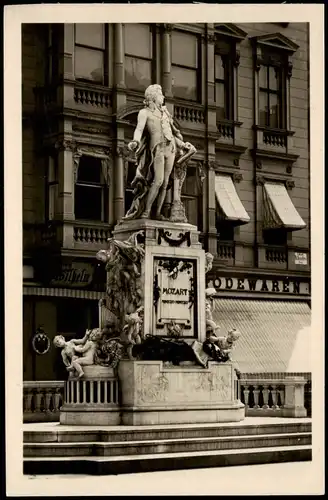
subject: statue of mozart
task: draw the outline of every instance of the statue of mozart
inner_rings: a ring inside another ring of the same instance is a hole
[[[134,198],[131,206],[123,220],[142,218],[149,219],[154,211],[154,218],[158,220],[167,220],[162,214],[162,209],[168,187],[173,186],[173,200],[170,220],[177,222],[187,222],[181,200],[181,189],[186,173],[186,161],[197,151],[193,145],[184,141],[180,132],[174,124],[172,117],[164,105],[164,98],[161,86],[156,84],[148,87],[145,92],[144,108],[140,110],[133,139],[128,145],[129,150],[135,152],[137,168],[135,177],[130,185],[134,188]]]

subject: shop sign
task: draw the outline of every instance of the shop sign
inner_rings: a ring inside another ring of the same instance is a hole
[[[307,265],[308,263],[307,259],[307,255],[308,254],[304,253],[295,252],[295,264],[300,265]]]
[[[68,287],[85,287],[89,285],[92,281],[93,277],[94,268],[91,264],[85,263],[74,263],[72,264],[63,266],[59,274],[54,277],[51,281],[51,285],[57,286]]]
[[[309,283],[295,280],[285,279],[276,280],[266,279],[258,279],[250,277],[241,278],[229,277],[217,277],[217,278],[208,282],[206,286],[209,288],[213,287],[217,290],[228,290],[244,292],[275,293],[301,295],[310,295]]]

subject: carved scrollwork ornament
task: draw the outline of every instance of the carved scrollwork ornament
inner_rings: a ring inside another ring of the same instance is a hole
[[[33,349],[37,354],[42,355],[46,354],[49,351],[50,347],[50,340],[49,338],[41,328],[40,327],[35,334],[32,339],[32,345]]]
[[[235,56],[233,62],[234,66],[237,67],[239,66],[240,62],[240,52],[237,50],[236,49]]]
[[[241,173],[234,173],[233,176],[233,181],[234,183],[238,183],[242,181],[243,179],[243,177]]]
[[[265,180],[264,176],[260,175],[257,175],[255,179],[255,184],[258,186],[263,186],[265,182]]]

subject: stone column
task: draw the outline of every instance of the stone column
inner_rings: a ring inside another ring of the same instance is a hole
[[[115,81],[115,86],[118,88],[125,88],[124,60],[123,32],[122,23],[114,23],[114,55],[115,53],[114,65],[115,69],[114,73]]]
[[[215,171],[213,167],[213,162],[208,162],[208,172],[207,177],[208,183],[207,185],[208,205],[207,209],[208,213],[208,251],[214,255],[218,254],[217,253],[217,240],[216,217],[216,208],[215,185]]]
[[[123,148],[124,144],[117,145],[116,152],[114,162],[114,217],[117,224],[124,215],[124,167]]]
[[[73,154],[75,147],[74,142],[70,139],[56,141],[55,147],[58,151],[58,195],[59,199],[58,208],[58,215],[61,220],[65,221],[70,220],[74,220],[75,217],[74,212],[74,191],[75,187],[74,178],[74,167]],[[62,237],[63,247],[68,248],[73,248],[73,226],[71,225],[63,224],[63,233]]]
[[[204,39],[206,42],[206,76],[207,98],[207,158],[207,211],[208,251],[214,255],[217,255],[217,241],[216,218],[215,178],[215,141],[218,136],[216,121],[215,90],[215,76],[214,72],[215,62],[215,52],[214,48],[215,40],[214,24],[208,22],[207,27],[207,31]]]

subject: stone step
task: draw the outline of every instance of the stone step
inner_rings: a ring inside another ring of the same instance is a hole
[[[173,470],[244,465],[251,465],[268,463],[310,461],[312,457],[311,446],[305,445],[297,446],[276,446],[243,450],[237,449],[174,453],[168,453],[126,456],[96,457],[82,456],[74,458],[70,457],[25,458],[23,464],[24,474],[34,475],[45,474],[75,474],[104,475],[159,471],[164,470]]]
[[[224,424],[220,424],[165,426],[119,427],[95,429],[88,427],[81,427],[77,428],[58,425],[51,431],[46,428],[42,430],[25,430],[23,435],[24,443],[67,442],[128,442],[135,441],[167,439],[179,439],[233,436],[273,434],[278,434],[302,432],[311,432],[312,426],[311,421],[298,422],[274,423],[276,422],[262,423],[257,425],[247,424],[230,425]]]
[[[188,438],[182,439],[168,439],[135,441],[111,442],[82,442],[28,443],[24,444],[24,457],[50,457],[59,456],[63,457],[68,456],[72,457],[85,456],[119,456],[152,454],[175,453],[201,451],[222,450],[253,448],[260,448],[278,446],[288,446],[307,445],[311,444],[311,433],[305,432],[301,433],[291,433],[238,436]]]

